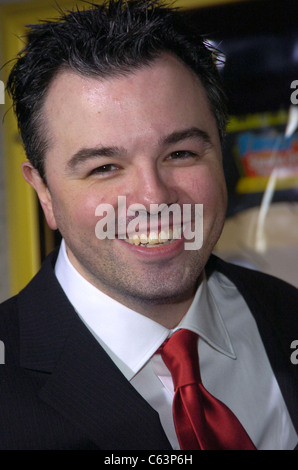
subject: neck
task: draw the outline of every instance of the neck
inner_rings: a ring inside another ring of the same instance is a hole
[[[187,312],[193,300],[194,294],[185,298],[175,302],[171,301],[159,303],[155,302],[126,302],[122,302],[123,304],[132,309],[145,316],[150,318],[160,324],[169,329],[175,328],[180,322]]]
[[[189,290],[178,297],[169,297],[156,300],[157,299],[146,299],[135,296],[130,296],[125,293],[111,291],[109,288],[105,289],[103,285],[100,288],[103,292],[132,310],[147,317],[169,329],[175,328],[180,322],[187,312],[194,298],[198,284],[194,285]]]

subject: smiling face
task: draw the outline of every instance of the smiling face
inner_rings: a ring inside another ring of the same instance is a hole
[[[166,304],[178,305],[191,300],[200,274],[221,232],[226,210],[226,192],[221,160],[221,148],[215,119],[211,112],[204,89],[195,74],[174,57],[165,54],[150,65],[134,71],[130,75],[103,79],[82,77],[72,72],[64,71],[54,79],[45,102],[44,110],[50,142],[45,161],[47,188],[29,162],[23,165],[24,176],[37,191],[49,225],[53,230],[58,227],[65,240],[70,261],[85,278],[107,294],[142,313],[154,316],[154,309]],[[136,204],[144,206],[149,212],[151,204],[192,204],[204,204],[204,241],[201,250],[185,250],[183,239],[149,248],[141,245],[132,245],[119,238],[99,240],[94,233],[98,219],[95,215],[96,206],[103,203],[113,205],[117,216],[118,196],[125,196],[127,205]]]

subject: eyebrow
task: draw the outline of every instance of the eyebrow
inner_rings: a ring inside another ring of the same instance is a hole
[[[83,148],[74,154],[67,163],[67,169],[73,170],[82,163],[86,162],[85,161],[99,157],[118,157],[126,152],[125,148],[120,148],[115,146],[105,147],[101,147],[87,148]]]
[[[163,145],[168,145],[175,144],[187,139],[194,138],[201,140],[204,144],[211,145],[211,141],[210,137],[207,132],[204,131],[196,127],[192,127],[187,129],[179,131],[174,132],[170,134],[164,138],[162,138],[160,143]]]
[[[67,168],[70,170],[74,170],[78,166],[88,160],[97,158],[98,157],[119,157],[128,153],[123,147],[111,146],[98,146],[100,147],[88,148],[83,148],[74,154],[67,163]],[[193,138],[198,139],[204,143],[204,144],[211,145],[211,140],[208,134],[204,131],[196,127],[192,127],[180,131],[176,131],[160,139],[159,144],[161,146],[172,145],[184,141],[184,140]]]

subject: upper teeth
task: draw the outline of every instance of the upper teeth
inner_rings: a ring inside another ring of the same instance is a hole
[[[137,245],[143,244],[144,245],[153,245],[167,242],[170,240],[181,238],[181,228],[176,228],[166,231],[160,231],[160,233],[154,232],[150,232],[148,236],[144,233],[139,234],[135,234],[129,238],[125,239],[128,242]]]

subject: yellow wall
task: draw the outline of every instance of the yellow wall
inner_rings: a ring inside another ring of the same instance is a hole
[[[10,294],[15,294],[30,280],[40,267],[39,227],[37,199],[33,190],[23,179],[20,169],[21,164],[26,158],[18,132],[16,120],[11,107],[11,102],[6,95],[4,127],[4,153],[5,189],[7,205],[8,251]],[[24,32],[24,25],[36,22],[41,18],[56,16],[54,8],[49,6],[49,1],[44,6],[39,2],[2,6],[0,10],[1,24],[1,36],[3,56],[0,63],[5,63],[15,57],[23,46],[22,36]],[[10,69],[7,65],[3,70],[1,78],[5,83]],[[62,5],[71,6],[74,2],[64,1]]]

